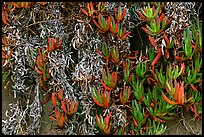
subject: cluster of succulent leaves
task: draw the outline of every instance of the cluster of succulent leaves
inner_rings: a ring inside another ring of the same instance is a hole
[[[183,31],[183,40],[180,46],[177,46],[170,36],[167,35],[165,31],[168,27],[171,21],[165,14],[163,8],[165,3],[161,2],[155,3],[149,3],[142,5],[140,11],[134,13],[146,24],[141,28],[148,36],[151,44],[147,54],[143,55],[141,51],[131,51],[127,43],[129,36],[132,32],[127,32],[124,21],[127,13],[127,7],[117,6],[114,7],[114,14],[112,15],[106,10],[107,2],[100,2],[96,5],[91,2],[80,10],[85,14],[85,17],[90,19],[92,24],[102,38],[101,47],[95,51],[101,56],[104,63],[101,78],[99,84],[93,84],[90,88],[92,101],[95,102],[95,107],[100,109],[94,112],[96,125],[101,134],[116,134],[120,135],[130,134],[134,135],[139,134],[160,134],[164,133],[166,129],[165,122],[174,119],[176,115],[176,110],[181,107],[193,111],[195,119],[202,117],[202,29],[202,21],[195,20],[191,26]],[[51,94],[51,99],[53,107],[51,113],[55,115],[48,116],[55,121],[57,127],[63,128],[70,119],[69,118],[80,110],[78,109],[80,103],[70,98],[64,98],[62,89],[54,88]],[[63,39],[48,38],[48,43],[46,48],[38,49],[38,56],[36,57],[34,69],[37,73],[39,77],[40,85],[43,91],[47,91],[49,86],[47,82],[51,78],[47,62],[46,56],[55,50],[60,50]],[[107,114],[103,113],[114,105],[123,106],[123,110],[127,112],[126,122],[125,126],[121,126],[116,128],[113,127],[113,111]],[[3,9],[2,16],[2,21],[4,25],[10,23],[9,15],[13,10],[11,8],[29,8],[35,3],[31,2],[13,2]],[[6,60],[8,60],[13,52],[11,48],[11,51],[2,50],[2,66],[4,66]],[[7,46],[13,41],[9,41],[5,35],[2,35],[2,45]],[[115,41],[109,41],[107,37],[113,37]]]
[[[151,45],[148,54],[138,57],[140,53],[132,54],[128,50],[127,45],[120,44],[116,45],[113,42],[104,40],[101,46],[101,52],[97,50],[97,51],[101,56],[105,64],[102,73],[101,86],[98,85],[96,90],[95,86],[91,87],[93,101],[99,106],[106,109],[116,104],[120,104],[124,106],[129,115],[127,117],[128,122],[125,127],[122,127],[118,130],[111,128],[111,112],[104,119],[96,114],[96,118],[97,124],[102,133],[109,134],[162,134],[166,128],[164,124],[167,120],[171,120],[175,118],[177,108],[181,107],[190,110],[194,113],[195,118],[202,118],[202,96],[201,92],[202,88],[202,36],[202,24],[197,19],[194,24],[183,32],[183,41],[181,46],[177,47],[172,39],[166,34],[165,30],[172,21],[164,14],[163,9],[164,3],[159,2],[157,3],[149,3],[146,5],[137,13],[141,20],[147,24],[141,28],[148,34]],[[109,15],[107,19],[103,18],[103,13],[98,14],[98,23],[93,19],[94,23],[102,34],[107,33],[110,27],[110,33],[113,37],[117,34],[118,41],[123,40],[130,34],[123,31],[124,38],[121,37],[120,33],[122,31],[119,24],[125,16],[126,10],[124,7],[123,13],[119,5],[117,14],[116,6],[114,9],[115,16]],[[120,89],[118,93],[119,97],[111,96],[112,92],[117,89]],[[155,38],[158,36],[162,36],[161,40],[156,42]],[[93,5],[90,1],[91,10],[94,11]],[[83,12],[88,15],[84,9]]]

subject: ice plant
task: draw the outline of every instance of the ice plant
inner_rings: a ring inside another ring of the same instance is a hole
[[[169,18],[165,16],[164,18],[163,15],[165,14],[162,14],[159,18],[158,15],[155,19],[151,20],[150,25],[150,26],[146,24],[146,28],[144,27],[141,28],[149,35],[156,35],[161,33],[170,22],[171,21],[167,19]]]
[[[164,122],[164,120],[172,120],[174,115],[176,115],[170,111],[176,107],[177,106],[168,103],[163,99],[165,98],[161,98],[161,92],[163,91],[159,86],[155,86],[151,91],[149,87],[148,90],[148,92],[145,97],[144,100],[144,102],[148,109],[148,111],[152,117],[156,120],[161,121],[159,122]]]
[[[182,47],[186,57],[188,58],[192,58],[193,54],[194,54],[194,50],[192,46],[192,42],[191,44],[192,39],[190,33],[191,33],[189,29],[185,30],[184,30],[183,36],[184,34],[184,45]]]
[[[109,56],[110,58],[109,45],[105,42],[103,42],[102,45],[102,57],[106,59],[106,62],[108,62]]]
[[[102,45],[102,53],[97,50],[99,49],[96,49],[96,52],[100,54],[102,57],[102,59],[105,59],[104,63],[105,61],[107,66],[110,56],[110,52],[109,45],[105,42],[103,42]]]
[[[186,73],[187,74],[186,77],[184,79],[186,85],[197,83],[198,81],[202,79],[202,74],[197,73],[195,69],[191,69],[188,67],[187,66]]]
[[[154,59],[152,63],[151,64],[151,65],[153,68],[154,71],[154,67],[159,60],[161,58],[162,54],[160,51]]]
[[[166,130],[167,127],[162,124],[161,123],[161,122],[148,119],[148,124],[150,127],[151,128],[147,128],[146,133],[148,135],[159,135],[163,134]]]
[[[78,106],[78,101],[74,101],[76,102],[72,101],[72,99],[71,99],[66,98],[61,101],[61,106],[64,112],[69,115],[73,115],[77,110]]]
[[[146,77],[145,76],[146,71],[147,73],[147,63],[145,62],[138,62],[138,64],[135,70],[137,76],[141,77],[142,78]]]
[[[103,118],[100,114],[99,117],[97,113],[96,115],[96,122],[99,128],[106,134],[110,134],[110,130],[112,125],[110,122],[110,118],[112,113],[111,111],[108,115],[107,113],[105,119],[103,119]]]
[[[103,67],[102,74],[102,78],[101,83],[106,90],[112,90],[116,87],[117,81],[117,72],[113,72],[110,74],[109,70],[107,67],[107,72]]]
[[[52,103],[54,106],[55,108],[57,104],[56,101],[57,103],[56,92],[52,92],[51,99]]]
[[[110,28],[109,26],[110,33],[111,31],[113,34],[117,34],[118,32],[118,23],[116,23],[114,18],[111,16],[110,15],[108,19],[111,21],[109,21],[110,25],[109,23]]]
[[[51,116],[48,117],[56,121],[56,126],[59,126],[61,129],[63,127],[65,120],[65,115],[62,111],[62,113],[57,109],[59,108],[55,107],[55,117]]]
[[[130,83],[132,87],[134,90],[134,94],[137,100],[143,100],[144,88],[143,83],[145,79],[144,77],[144,79],[140,81],[138,78],[136,82],[136,79],[134,73],[132,76],[132,81]]]
[[[87,4],[88,13],[85,9],[81,8],[81,11],[86,15],[90,17],[93,17],[93,15],[95,11],[93,5],[93,3],[91,2]]]
[[[107,6],[108,2],[99,2],[97,6],[98,8],[98,12],[103,12],[106,8],[106,4]]]
[[[156,10],[154,5],[151,9],[149,2],[148,4],[149,5],[145,7],[140,11],[142,12],[139,11],[138,13],[141,20],[144,21],[148,20],[148,21],[155,18],[156,17],[157,17],[161,9],[160,8],[160,1],[157,6],[157,8]]]
[[[31,8],[34,4],[36,2],[11,2],[12,5],[16,8]]]
[[[123,105],[127,102],[129,101],[130,93],[131,95],[131,90],[130,86],[125,86],[124,84],[124,87],[122,91],[120,93],[120,101],[122,105],[123,103]]]
[[[167,78],[171,79],[175,79],[179,77],[182,73],[182,72],[184,69],[185,68],[180,68],[180,71],[178,66],[179,65],[177,65],[172,68],[172,67],[171,63],[170,65],[166,67],[166,74]]]
[[[161,87],[164,88],[166,83],[165,84],[166,80],[166,76],[164,74],[163,67],[161,67],[159,72],[157,68],[156,71],[156,73],[158,80],[161,84]]]
[[[123,29],[122,24],[117,24],[119,25],[118,29],[119,28],[118,30],[117,37],[122,40],[125,40],[128,35],[132,33],[130,32],[126,32],[126,28]]]
[[[126,82],[129,82],[131,80],[130,73],[131,69],[132,71],[132,64],[129,59],[125,61],[123,61],[123,68],[124,78]]]
[[[98,27],[99,31],[99,32],[104,33],[108,31],[109,30],[109,26],[110,22],[109,24],[110,19],[106,19],[101,15],[103,14],[99,14],[98,19],[98,23],[93,19],[94,24]]]
[[[91,87],[91,91],[93,96],[92,97],[94,101],[98,106],[103,106],[101,107],[108,108],[109,107],[110,97],[110,92],[109,92],[105,90],[103,92],[98,86],[98,93],[95,88],[94,86],[92,89]]]
[[[165,44],[167,49],[168,49],[172,48],[174,44],[173,40],[170,39],[169,41],[169,39],[166,35],[166,34],[165,32],[163,37],[164,39],[166,44]]]
[[[132,109],[131,109],[133,116],[134,116],[133,121],[136,127],[139,129],[143,126],[141,125],[144,125],[147,119],[147,117],[145,117],[145,112],[143,107],[142,109],[141,103],[136,101],[135,99],[133,102],[132,100]]]
[[[62,48],[61,44],[62,46],[62,37],[58,43],[58,41],[57,37],[56,40],[53,38],[48,37],[48,45],[46,49],[50,52],[55,51],[53,50],[58,49]]]
[[[120,57],[119,54],[118,47],[113,47],[111,51],[111,60],[116,64],[120,63],[119,62]]]
[[[123,12],[121,6],[119,6],[118,8],[118,12],[115,6],[114,8],[115,18],[117,21],[117,23],[120,23],[123,19],[126,14],[127,10],[128,9],[124,8]]]
[[[174,80],[174,84],[175,86],[174,88],[171,79],[170,81],[170,85],[167,81],[166,83],[167,87],[166,85],[166,90],[175,101],[170,100],[162,91],[162,95],[164,99],[164,100],[170,104],[175,105],[177,104],[182,105],[187,101],[185,101],[184,86],[184,82],[183,80],[180,84],[176,82],[178,81]]]
[[[47,81],[50,77],[49,71],[46,65],[46,64],[45,60],[46,62],[44,50],[42,48],[42,53],[39,47],[38,50],[39,55],[37,56],[35,70],[39,73],[37,74],[42,75],[43,79],[43,81]]]

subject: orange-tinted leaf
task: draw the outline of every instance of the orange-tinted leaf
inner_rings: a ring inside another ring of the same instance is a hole
[[[179,97],[179,102],[182,106],[184,103],[184,81],[182,81],[182,82],[179,89],[179,94],[180,92]]]
[[[2,13],[2,21],[3,23],[8,25],[7,20],[3,12]]]
[[[170,104],[175,105],[179,103],[172,101],[166,97],[166,96],[162,91],[162,95],[165,101]]]
[[[90,3],[90,7],[92,15],[93,15],[94,11],[93,3],[91,1]]]
[[[52,117],[54,116],[50,116],[48,117],[56,121],[56,118]]]
[[[51,100],[53,105],[56,107],[56,93],[54,92],[52,92],[52,96]]]
[[[14,2],[9,2],[16,8],[20,8],[21,7]]]
[[[38,69],[35,65],[35,69],[40,76],[41,74],[42,76],[43,72],[39,70]]]
[[[55,42],[54,38],[51,38],[51,50],[52,52],[55,48]]]
[[[57,107],[55,107],[55,113],[57,122],[59,119],[59,112]]]
[[[106,125],[107,128],[110,120],[110,117],[112,113],[111,111],[108,116],[108,114],[107,113],[105,120],[104,118]]]
[[[81,9],[81,10],[84,14],[88,16],[88,15],[87,11],[82,8]]]
[[[127,12],[127,10],[128,9],[124,8],[123,13],[121,19],[122,20],[125,16]]]
[[[45,2],[38,2],[42,5],[45,5],[47,3]]]
[[[64,113],[62,113],[62,115],[59,121],[59,124],[57,124],[61,127],[63,127],[65,120]]]
[[[163,122],[161,123],[167,122],[159,118],[154,116],[153,119],[156,121]]]
[[[194,91],[199,92],[193,84],[190,84],[191,87]]]
[[[136,127],[139,125],[137,123],[134,117],[133,120],[133,121]]]

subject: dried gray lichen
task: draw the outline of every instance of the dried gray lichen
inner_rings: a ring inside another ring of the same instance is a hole
[[[190,26],[192,24],[191,20],[194,20],[194,18],[198,17],[198,13],[196,11],[194,7],[195,7],[195,2],[167,2],[167,3],[164,8],[165,10],[165,14],[172,19],[170,27],[165,31],[171,35],[176,35],[176,32],[180,30],[184,30],[185,28]]]

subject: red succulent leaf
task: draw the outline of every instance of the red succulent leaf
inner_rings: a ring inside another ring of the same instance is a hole
[[[147,34],[152,35],[152,33],[144,27],[141,28],[147,33]]]
[[[149,35],[149,39],[151,43],[152,46],[156,47],[157,45],[152,37]]]
[[[104,91],[104,94],[103,94],[104,95],[104,102],[105,104],[104,105],[105,108],[108,108],[109,105],[108,105],[109,104],[109,100],[108,99],[110,98],[110,92],[108,92],[108,94],[107,94],[106,90]],[[107,96],[108,95],[108,97]],[[108,99],[107,99],[108,98]]]
[[[159,18],[160,20],[161,21],[162,21],[165,15],[166,14],[162,13]]]
[[[86,15],[89,16],[87,12],[87,11],[82,8],[81,7],[81,11]]]
[[[164,32],[164,38],[167,44],[167,47],[170,46],[170,43],[168,38]]]
[[[190,59],[187,58],[183,58],[175,55],[176,60],[178,60],[185,61]]]
[[[136,127],[138,126],[138,124],[136,120],[135,119],[134,117],[133,120],[133,121]]]
[[[184,97],[185,99],[184,92],[184,81],[182,81],[180,86],[179,89],[179,100],[178,100],[181,105],[185,104],[184,103]]]
[[[138,13],[140,17],[141,20],[143,21],[147,20],[139,10]]]
[[[153,61],[151,65],[154,67],[154,66],[158,61],[161,57],[162,53],[158,53],[154,60]]]

